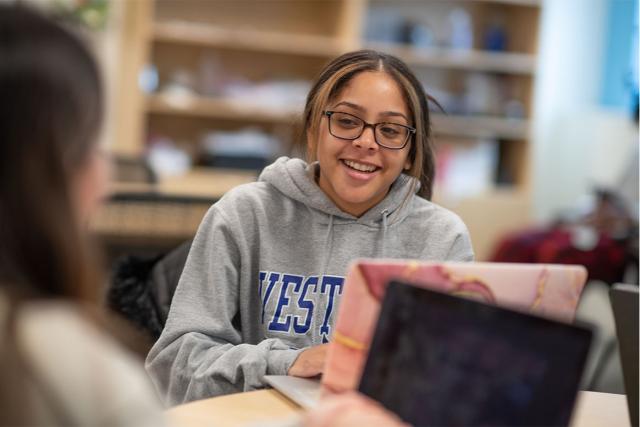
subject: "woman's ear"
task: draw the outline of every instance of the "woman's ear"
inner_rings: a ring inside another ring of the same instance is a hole
[[[403,169],[406,171],[406,170],[410,170],[412,165],[411,159],[408,156],[407,158]]]

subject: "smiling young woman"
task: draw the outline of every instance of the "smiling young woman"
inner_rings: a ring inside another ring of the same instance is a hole
[[[410,115],[399,86],[387,73],[377,71],[360,73],[347,84],[334,101],[329,103],[330,115],[324,114],[322,121],[327,123],[319,128],[318,141],[314,143],[316,155],[320,164],[318,184],[331,200],[344,211],[358,217],[380,202],[387,194],[391,185],[403,171],[410,168],[409,152],[411,147],[409,139],[411,127]]]
[[[304,133],[299,143],[307,150],[308,161],[283,157],[264,170],[257,182],[234,188],[210,209],[199,228],[172,303],[166,327],[147,359],[147,368],[166,403],[175,404],[222,394],[264,387],[264,374],[285,374],[310,377],[321,374],[348,265],[356,258],[410,258],[424,260],[472,261],[473,253],[467,229],[458,216],[430,202],[435,166],[430,134],[428,95],[404,63],[392,56],[367,50],[347,53],[326,66],[311,89],[304,112]]]

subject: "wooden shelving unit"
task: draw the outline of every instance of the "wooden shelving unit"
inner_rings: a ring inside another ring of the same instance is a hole
[[[257,174],[253,171],[233,169],[195,167],[189,174],[182,176],[172,176],[161,179],[154,183],[128,183],[124,182],[112,183],[108,192],[113,195],[124,194],[135,194],[144,193],[153,194],[159,197],[167,196],[178,197],[187,194],[192,197],[198,197],[212,199],[217,199],[221,197],[230,189],[238,185],[255,181]]]
[[[323,62],[352,48],[367,47],[392,53],[414,67],[492,73],[529,79],[535,75],[535,53],[518,51],[492,52],[475,49],[466,51],[438,48],[417,48],[406,44],[366,42],[360,39],[359,28],[363,27],[367,8],[377,3],[363,0],[335,0],[326,2],[319,20],[334,22],[333,26],[320,23],[311,29],[305,28],[305,22],[292,23],[280,16],[274,25],[264,24],[255,28],[257,21],[268,22],[274,14],[262,17],[258,15],[266,10],[263,2],[261,11],[250,13],[250,6],[256,6],[261,2],[242,0],[235,2],[238,6],[233,8],[230,1],[216,1],[220,18],[211,20],[206,11],[198,12],[208,2],[164,0],[139,0],[137,9],[145,9],[143,13],[137,12],[137,27],[147,28],[140,53],[143,57],[138,63],[154,63],[154,46],[168,44],[188,49],[241,52],[245,54],[276,55],[294,62],[301,58],[316,57]],[[140,93],[133,96],[141,99],[140,122],[145,122],[148,114],[188,118],[189,117],[263,124],[287,124],[300,113],[296,110],[266,108],[225,98],[196,96],[178,97],[160,94],[144,95]],[[510,139],[528,139],[528,120],[487,116],[434,115],[434,126],[437,132],[453,136]],[[285,9],[290,17],[313,16],[319,2],[302,2],[293,0],[267,2],[275,6],[275,14]],[[456,2],[496,7],[527,8],[538,9],[541,4],[538,0],[470,0]],[[144,131],[132,138],[122,138],[130,142],[116,145],[115,150],[126,153],[140,152],[145,140]],[[246,16],[235,16],[240,9]],[[246,20],[246,25],[232,25]],[[224,21],[233,16],[230,24]],[[413,2],[401,0],[398,4]],[[420,2],[427,8],[429,2]],[[251,64],[258,68],[261,64]]]
[[[258,123],[291,123],[300,111],[294,110],[275,110],[229,99],[216,98],[151,95],[146,97],[147,102],[146,108],[149,113],[176,116],[207,118],[222,120],[230,119]]]
[[[476,0],[479,2],[510,5],[525,6],[538,7],[542,5],[542,0]]]
[[[529,127],[529,122],[524,119],[516,119],[496,117],[470,116],[454,116],[439,114],[433,114],[433,127],[436,134],[456,136],[471,138],[492,138],[510,140],[520,140],[528,137]]]
[[[123,252],[145,248],[153,253],[157,251],[167,251],[187,240],[192,238],[204,215],[213,203],[221,197],[229,190],[239,185],[255,181],[256,175],[253,171],[225,169],[195,168],[186,176],[166,177],[154,183],[132,182],[122,182],[112,183],[109,192],[111,196],[104,208],[93,217],[90,226],[91,230],[99,236],[108,248],[107,252],[114,257]]]
[[[411,66],[428,67],[502,73],[506,74],[531,75],[535,74],[535,55],[522,53],[495,52],[475,50],[464,50],[429,48],[419,48],[397,44],[381,43],[368,43],[364,46],[372,49],[384,51],[397,56]]]
[[[316,56],[330,58],[342,53],[344,49],[335,37],[302,34],[294,36],[283,32],[265,31],[258,31],[251,29],[233,29],[215,25],[208,25],[200,23],[191,23],[180,21],[155,22],[152,27],[152,41],[199,46],[210,48],[218,48],[277,53],[295,55]]]
[[[151,39],[155,42],[159,42],[217,48],[311,56],[332,58],[346,51],[341,42],[332,37],[308,35],[298,35],[292,38],[291,34],[243,29],[229,29],[224,27],[178,21],[153,23]],[[410,65],[516,74],[530,75],[535,72],[535,55],[522,53],[494,52],[476,50],[434,49],[418,48],[408,45],[368,42],[363,47],[387,52],[399,57]]]
[[[236,99],[222,94],[203,94],[196,88],[190,93],[177,94],[162,90],[176,73],[182,70],[197,71],[207,55],[230,76],[236,76],[257,82],[280,78],[311,81],[325,62],[346,51],[364,47],[385,51],[401,58],[421,75],[433,71],[441,74],[455,90],[463,89],[465,76],[472,73],[492,76],[513,88],[523,106],[523,117],[510,118],[497,114],[476,113],[464,115],[456,111],[432,114],[436,142],[494,140],[500,145],[501,165],[510,170],[513,181],[505,188],[495,188],[476,206],[469,200],[449,205],[474,227],[487,228],[477,233],[483,240],[477,249],[480,260],[486,256],[496,236],[505,230],[504,226],[479,224],[473,209],[490,209],[493,195],[500,194],[495,204],[517,212],[520,222],[528,221],[523,206],[528,208],[529,188],[529,139],[531,100],[535,81],[538,22],[542,2],[538,0],[453,0],[445,2],[434,0],[332,0],[316,1],[294,0],[218,0],[214,2],[193,0],[135,0],[126,4],[122,75],[123,76],[119,132],[113,151],[126,155],[139,155],[144,152],[148,135],[166,134],[173,139],[189,140],[204,132],[219,129],[227,131],[250,126],[281,135],[291,128],[290,138],[294,138],[293,124],[301,114],[300,106],[278,107]],[[364,39],[369,13],[379,7],[403,10],[408,19],[418,21],[434,7],[439,14],[446,8],[460,7],[468,11],[473,21],[475,42],[472,49],[462,50],[443,47],[419,47],[403,42],[378,42]],[[495,16],[502,16],[508,39],[506,50],[489,52],[482,45],[482,32]],[[146,64],[156,65],[160,84],[156,92],[147,95],[135,86],[140,72]],[[173,187],[188,195],[193,192],[188,185]],[[197,141],[193,140],[191,153],[197,152]],[[447,204],[447,197],[443,194],[442,203]]]
[[[261,122],[290,124],[297,120],[300,113],[297,109],[287,109],[275,110],[229,99],[222,99],[199,97],[175,97],[163,95],[151,95],[146,97],[147,103],[147,112],[154,114],[206,118],[221,120],[229,119],[250,121],[257,123]],[[528,138],[529,122],[524,119],[518,119],[495,117],[482,117],[458,116],[435,113],[432,112],[434,131],[439,134],[465,137],[488,138],[496,138],[510,140]]]

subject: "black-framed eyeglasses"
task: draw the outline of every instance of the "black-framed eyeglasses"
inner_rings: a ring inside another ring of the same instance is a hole
[[[417,132],[415,128],[409,126],[391,122],[369,123],[354,115],[347,113],[335,111],[323,111],[323,115],[327,115],[329,131],[331,135],[337,138],[345,140],[354,140],[360,137],[367,127],[371,127],[373,130],[375,142],[379,145],[386,148],[396,150],[404,148],[407,144],[411,136]]]

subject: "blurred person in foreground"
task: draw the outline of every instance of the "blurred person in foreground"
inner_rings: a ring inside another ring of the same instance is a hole
[[[109,320],[97,306],[101,278],[85,230],[86,220],[99,204],[106,186],[109,164],[96,143],[102,117],[103,94],[97,67],[87,49],[69,32],[38,14],[20,6],[0,5],[0,343],[0,425],[81,425],[85,426],[162,425],[161,412],[152,388],[142,369],[141,361],[118,344],[105,328]]]
[[[55,23],[23,7],[0,5],[0,341],[0,425],[161,426],[164,421],[153,390],[144,373],[141,361],[121,346],[106,330],[106,318],[97,305],[101,276],[85,229],[86,221],[102,200],[108,175],[108,162],[96,143],[102,116],[103,94],[97,67],[87,49],[74,37]],[[353,393],[332,398],[315,410],[303,415],[305,425],[314,426],[355,424],[398,426],[400,421],[376,403]]]

